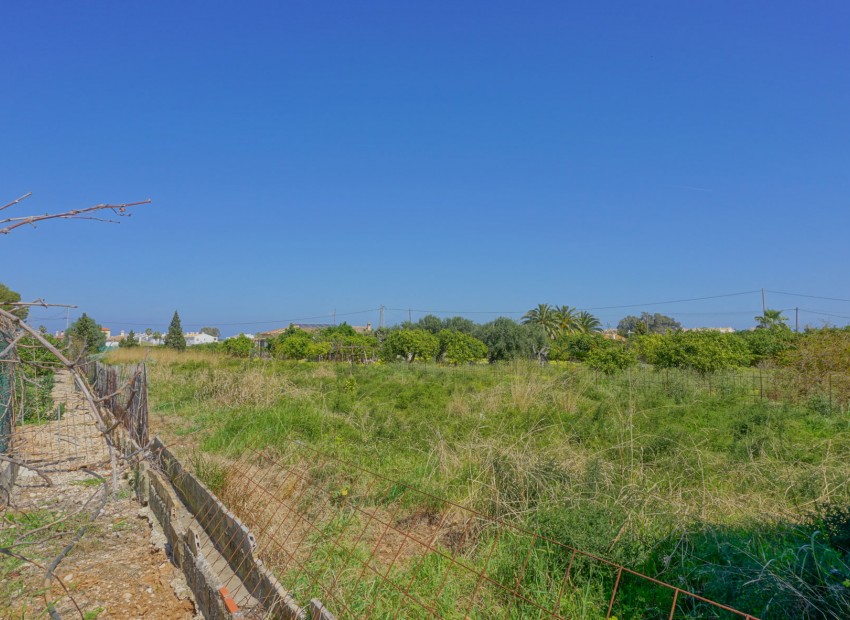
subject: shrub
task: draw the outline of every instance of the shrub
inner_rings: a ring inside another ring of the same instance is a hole
[[[727,369],[749,365],[752,357],[748,348],[743,340],[733,334],[726,334],[710,331],[691,331],[687,332],[675,332],[662,338],[655,354],[654,364],[661,368],[680,368],[696,370],[701,373],[709,373]]]
[[[223,347],[226,353],[234,357],[245,358],[249,357],[253,348],[254,344],[252,340],[243,334],[241,334],[234,338],[228,338],[223,343]]]
[[[843,402],[850,401],[850,340],[850,331],[843,329],[827,328],[808,332],[797,339],[796,346],[783,352],[780,357],[780,363],[787,367],[786,378],[787,382],[799,395],[810,396],[820,394],[832,401]]]
[[[307,359],[313,343],[312,337],[305,331],[295,328],[290,328],[273,340],[270,345],[273,356],[282,359],[287,359],[296,360]]]
[[[611,343],[602,346],[598,346],[592,349],[586,356],[586,363],[591,368],[609,375],[629,368],[637,364],[637,357],[634,351],[620,344]]]
[[[487,354],[487,347],[483,342],[473,336],[460,332],[447,330],[443,330],[438,334],[440,346],[440,357],[445,361],[452,364],[465,364],[480,359],[485,358]]]
[[[606,346],[608,342],[604,337],[598,334],[562,334],[551,345],[549,356],[549,360],[562,361],[583,361],[587,358],[591,351],[597,348]]]
[[[424,361],[435,358],[439,351],[440,341],[437,336],[425,330],[419,329],[403,329],[390,333],[383,342],[381,354],[384,360],[389,361],[400,359],[411,363],[417,359]]]
[[[769,328],[739,332],[735,334],[746,343],[752,356],[752,363],[757,364],[762,361],[773,360],[778,360],[782,354],[793,346],[797,336],[783,324]]]
[[[474,335],[485,344],[488,350],[488,359],[492,362],[519,359],[530,359],[547,346],[549,340],[542,328],[535,325],[521,325],[507,317],[500,317],[489,323],[480,326]]]

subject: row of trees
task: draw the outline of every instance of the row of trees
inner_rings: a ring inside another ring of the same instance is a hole
[[[517,359],[533,359],[580,362],[603,372],[614,372],[642,362],[660,368],[686,368],[706,373],[731,368],[762,364],[795,365],[808,369],[841,371],[842,352],[846,351],[850,330],[811,330],[799,335],[791,331],[781,311],[769,309],[756,318],[756,330],[727,334],[710,331],[684,331],[675,319],[658,313],[624,317],[618,324],[619,341],[604,337],[597,316],[571,307],[541,304],[525,314],[520,324],[504,316],[481,325],[463,317],[440,318],[433,315],[375,332],[358,333],[346,323],[310,333],[292,326],[269,342],[269,353],[280,359],[349,360],[424,361],[435,360],[453,364],[464,364],[479,360],[493,362]],[[64,344],[74,357],[103,350],[106,336],[95,320],[84,314],[67,329]],[[255,349],[253,340],[241,334],[213,346],[235,357],[249,357]],[[187,348],[179,315],[176,310],[163,341],[165,346],[178,350]],[[0,284],[0,305],[26,319],[27,308],[9,305],[21,299],[17,293]],[[139,340],[132,330],[119,344],[123,347],[139,346]],[[217,328],[204,328],[202,332],[220,336]]]

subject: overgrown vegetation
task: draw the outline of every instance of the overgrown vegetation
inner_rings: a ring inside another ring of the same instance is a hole
[[[604,373],[570,362],[541,367],[534,363],[448,366],[412,363],[357,365],[228,358],[221,355],[154,351],[149,368],[152,420],[161,420],[160,432],[193,439],[204,459],[198,469],[214,486],[223,484],[217,457],[249,446],[287,451],[295,440],[386,476],[649,573],[764,618],[841,618],[850,615],[850,570],[846,542],[850,528],[841,508],[850,504],[850,431],[846,409],[769,401],[761,376],[704,372],[676,368]],[[530,589],[551,580],[565,558],[536,553],[523,578]],[[575,617],[599,617],[604,579],[588,580],[575,609]],[[634,610],[651,608],[648,591],[633,585],[618,603],[619,617],[634,617]],[[500,540],[495,559],[507,574],[517,570],[518,544]],[[113,354],[116,362],[139,354],[126,349]],[[682,609],[693,617],[709,617],[703,608]],[[354,479],[350,493],[366,493]],[[429,507],[407,506],[411,512]]]

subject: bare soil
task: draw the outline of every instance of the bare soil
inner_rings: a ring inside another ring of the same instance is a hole
[[[69,373],[58,373],[53,401],[65,403],[65,412],[60,420],[31,427],[26,436],[32,460],[44,464],[53,487],[30,470],[21,469],[7,509],[0,524],[0,540],[5,545],[24,542],[11,549],[31,561],[22,562],[0,557],[0,618],[44,618],[50,601],[62,618],[134,619],[139,618],[190,619],[196,617],[194,603],[180,571],[170,562],[163,548],[163,533],[152,526],[148,511],[135,500],[128,480],[121,477],[117,497],[110,497],[94,521],[89,518],[100,506],[105,488],[98,479],[79,468],[87,467],[109,480],[108,459],[79,395],[73,389]],[[61,583],[51,578],[49,588],[45,583],[45,567],[68,545],[86,522],[89,528],[54,571]],[[35,528],[44,528],[26,538]]]

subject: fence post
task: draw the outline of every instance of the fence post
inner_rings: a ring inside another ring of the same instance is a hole
[[[763,376],[761,368],[759,373],[760,391],[760,400],[764,400],[763,380]]]
[[[829,391],[829,409],[830,415],[833,411],[833,406],[832,383],[832,373],[828,373]]]

